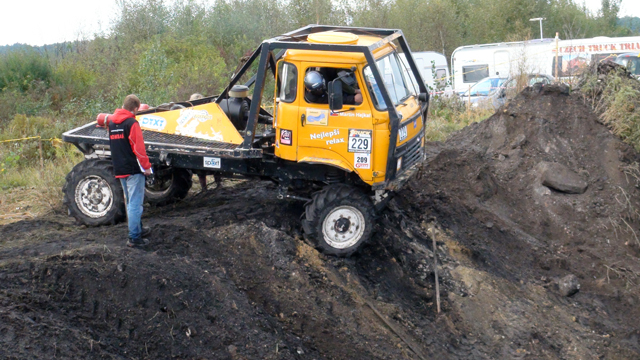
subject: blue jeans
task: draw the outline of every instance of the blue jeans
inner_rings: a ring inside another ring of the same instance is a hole
[[[126,178],[120,178],[126,201],[127,213],[128,218],[129,238],[133,240],[136,240],[141,238],[142,229],[141,218],[143,210],[143,206],[145,185],[145,178],[144,174],[134,174],[136,175],[131,175]]]

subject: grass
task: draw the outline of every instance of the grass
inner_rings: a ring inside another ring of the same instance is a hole
[[[640,82],[628,76],[625,70],[621,68],[614,69],[604,76],[598,74],[597,69],[593,67],[583,75],[581,91],[585,100],[599,116],[599,120],[611,129],[614,134],[618,136],[624,141],[640,152]]]
[[[32,218],[56,211],[62,210],[62,187],[66,176],[73,166],[82,160],[82,154],[69,146],[62,146],[56,149],[56,159],[45,160],[44,167],[40,167],[39,161],[25,166],[0,169],[0,225],[20,220]]]
[[[430,141],[445,141],[452,133],[461,129],[473,123],[484,120],[493,114],[494,110],[480,109],[469,109],[456,97],[454,98],[434,98],[431,103],[429,112],[425,128],[426,138]]]

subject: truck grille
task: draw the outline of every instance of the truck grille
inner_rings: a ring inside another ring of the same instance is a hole
[[[402,157],[402,163],[401,168],[402,170],[407,169],[411,167],[422,160],[424,155],[423,148],[421,147],[422,139],[422,134],[413,139],[409,142],[404,145],[397,153],[396,159]]]

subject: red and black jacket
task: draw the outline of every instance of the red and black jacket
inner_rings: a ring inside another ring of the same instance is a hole
[[[103,126],[107,124],[109,133],[111,156],[114,167],[114,172],[117,178],[124,178],[136,174],[142,173],[141,168],[146,169],[152,168],[146,153],[142,132],[134,114],[124,109],[117,109],[113,115],[109,115],[105,124],[98,124]]]

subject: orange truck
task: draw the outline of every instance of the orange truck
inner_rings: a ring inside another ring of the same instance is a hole
[[[137,113],[154,172],[147,180],[146,199],[161,204],[187,195],[193,173],[271,179],[279,184],[278,198],[307,201],[302,225],[306,237],[325,253],[341,256],[351,255],[372,236],[375,215],[415,171],[424,158],[424,130],[429,98],[428,91],[402,32],[398,30],[311,25],[263,42],[234,75],[230,83],[219,95],[196,100],[165,104]],[[107,133],[93,122],[65,133],[62,139],[76,145],[86,156],[69,174],[64,189],[65,202],[71,215],[86,225],[112,224],[122,220],[125,214],[122,190],[112,174]],[[267,98],[263,91],[270,86],[274,89],[273,98]]]

